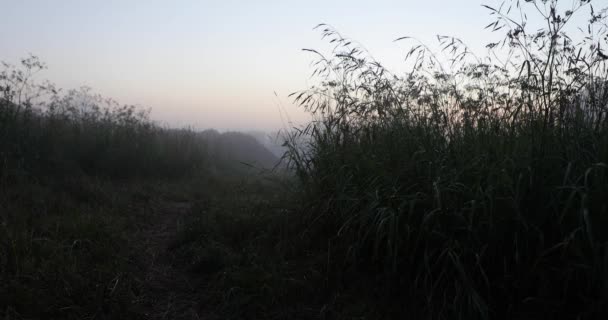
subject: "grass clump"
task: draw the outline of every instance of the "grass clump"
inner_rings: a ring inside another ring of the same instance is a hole
[[[608,121],[608,60],[602,48],[607,48],[606,9],[594,10],[588,1],[575,1],[571,7],[552,1],[510,1],[500,8],[487,7],[496,20],[487,27],[505,34],[502,41],[489,44],[490,58],[478,58],[457,38],[438,36],[445,59],[417,41],[406,55],[412,69],[405,75],[395,75],[327,24],[318,26],[334,46],[329,56],[310,50],[319,57],[314,74],[320,77],[318,86],[294,94],[295,100],[316,116],[314,121],[291,138],[309,141],[305,146],[291,142],[289,158],[303,184],[310,207],[306,216],[308,237],[317,243],[327,257],[328,290],[339,293],[364,287],[390,305],[387,312],[406,312],[433,319],[592,318],[608,314],[608,237]],[[589,12],[581,34],[569,35],[571,18]],[[542,22],[539,30],[531,30],[534,20],[526,20],[536,14]],[[397,41],[416,41],[407,36]]]

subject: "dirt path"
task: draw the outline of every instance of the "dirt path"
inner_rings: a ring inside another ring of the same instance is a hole
[[[135,237],[138,249],[138,258],[146,270],[140,280],[142,284],[142,290],[135,303],[135,313],[139,315],[144,319],[216,319],[208,314],[203,315],[201,311],[203,308],[199,304],[201,297],[202,284],[190,274],[176,266],[174,258],[169,249],[171,243],[175,238],[179,225],[183,222],[186,215],[190,213],[192,204],[188,202],[161,202],[158,207]]]

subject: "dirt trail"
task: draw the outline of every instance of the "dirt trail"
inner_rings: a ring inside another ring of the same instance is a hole
[[[169,248],[177,233],[179,224],[183,222],[186,215],[190,213],[192,204],[188,202],[171,202],[163,201],[149,218],[139,233],[135,236],[138,249],[138,259],[146,269],[140,280],[142,284],[142,290],[135,303],[135,313],[145,319],[216,319],[208,314],[203,315],[200,307],[202,285],[199,280],[193,278],[191,274],[177,267]]]

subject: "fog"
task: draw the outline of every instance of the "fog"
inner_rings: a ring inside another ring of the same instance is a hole
[[[237,1],[218,2],[185,0],[168,3],[163,1],[28,1],[7,1],[2,7],[3,18],[0,22],[0,60],[15,62],[31,53],[40,57],[50,68],[37,76],[46,78],[67,89],[88,86],[104,96],[114,98],[121,102],[151,108],[153,119],[175,127],[215,128],[223,130],[260,130],[271,131],[291,126],[281,116],[280,109],[296,124],[306,123],[310,118],[287,97],[291,92],[308,88],[313,56],[301,48],[331,49],[313,27],[319,23],[330,23],[345,35],[362,43],[376,59],[394,70],[404,70],[402,64],[407,45],[392,42],[398,37],[411,34],[432,44],[436,34],[448,33],[463,38],[472,49],[483,50],[486,41],[477,37],[478,30],[488,23],[487,10],[474,0],[447,3],[443,1],[385,1],[370,3],[362,1],[312,1],[297,3],[278,1],[245,2]],[[432,21],[423,17],[433,16]],[[499,4],[498,0],[487,4]]]

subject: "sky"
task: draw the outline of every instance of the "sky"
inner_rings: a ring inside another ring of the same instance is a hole
[[[270,1],[142,0],[0,0],[0,60],[15,63],[30,53],[39,56],[49,68],[37,77],[50,80],[65,89],[89,86],[96,92],[126,104],[134,104],[152,109],[152,118],[169,126],[242,130],[274,130],[290,125],[281,119],[280,109],[286,112],[295,124],[304,123],[308,117],[304,111],[293,104],[287,94],[310,87],[313,56],[301,48],[328,50],[328,45],[313,27],[320,23],[329,23],[342,34],[359,42],[379,61],[389,68],[399,69],[407,50],[407,45],[392,40],[402,36],[414,36],[425,42],[433,42],[436,34],[451,35],[461,38],[474,50],[483,50],[489,31],[482,30],[493,19],[481,4],[499,5],[501,1],[459,0],[379,0],[373,1],[343,0]]]

